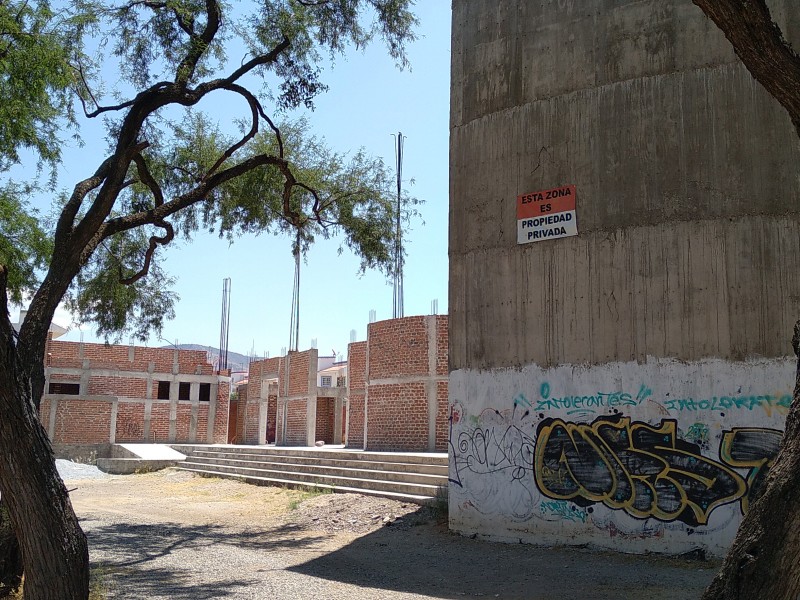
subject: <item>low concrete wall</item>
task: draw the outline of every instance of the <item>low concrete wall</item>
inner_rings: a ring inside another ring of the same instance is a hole
[[[740,362],[708,360],[687,363],[666,359],[587,366],[565,365],[548,369],[536,368],[453,371],[450,381],[450,527],[459,532],[497,540],[557,545],[585,545],[631,552],[682,553],[697,550],[713,556],[722,556],[731,543],[743,513],[759,491],[780,441],[794,383],[795,362],[789,358]]]
[[[180,460],[152,460],[137,458],[97,458],[97,466],[101,471],[111,474],[126,474],[141,473],[155,471],[170,467],[175,466],[181,462]]]
[[[110,456],[112,445],[107,443],[101,444],[59,444],[57,443],[53,445],[54,453],[57,459],[64,459],[79,463],[95,465],[98,457],[106,457]]]

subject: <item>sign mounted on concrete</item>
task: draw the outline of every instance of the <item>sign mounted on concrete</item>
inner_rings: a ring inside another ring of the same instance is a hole
[[[561,187],[519,195],[517,199],[518,244],[540,241],[577,235],[576,208],[576,188],[574,184]]]

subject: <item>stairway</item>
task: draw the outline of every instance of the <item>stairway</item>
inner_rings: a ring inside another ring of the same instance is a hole
[[[446,454],[423,453],[396,453],[260,446],[225,446],[173,445],[171,446],[188,457],[177,468],[207,476],[233,478],[252,484],[331,490],[335,492],[350,492],[373,495],[422,504],[433,503],[447,498],[448,462]]]

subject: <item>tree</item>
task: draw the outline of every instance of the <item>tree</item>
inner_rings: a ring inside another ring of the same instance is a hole
[[[793,600],[800,597],[800,442],[800,319],[794,326],[792,343],[798,362],[796,383],[780,450],[769,473],[762,496],[752,504],[742,521],[733,544],[719,572],[703,596],[704,600],[722,600],[763,598]],[[800,57],[785,39],[779,26],[774,22],[765,0],[692,0],[723,32],[731,43],[736,53],[753,76],[788,112],[797,131],[800,136]]]
[[[46,234],[21,197],[25,186],[7,180],[0,204],[0,277],[3,307],[0,311],[0,490],[24,558],[26,598],[79,599],[88,596],[88,555],[86,542],[55,467],[52,449],[36,414],[44,385],[44,357],[48,328],[58,304],[65,298],[82,319],[97,322],[100,332],[110,337],[125,332],[144,337],[171,315],[173,298],[159,260],[160,248],[203,227],[231,237],[247,232],[299,232],[299,252],[319,236],[339,235],[362,258],[362,268],[391,269],[393,241],[391,179],[383,164],[360,153],[348,158],[328,151],[302,123],[280,126],[274,113],[311,105],[315,96],[324,91],[319,64],[322,53],[336,55],[380,37],[400,66],[406,66],[404,46],[414,38],[411,0],[267,0],[244,7],[211,0],[131,0],[121,4],[79,1],[55,15],[45,2],[0,1],[0,111],[6,110],[6,99],[23,90],[12,110],[24,117],[21,130],[5,131],[0,113],[0,154],[8,164],[23,160],[20,148],[33,149],[45,164],[58,161],[58,133],[63,124],[77,124],[73,100],[87,119],[104,117],[110,149],[90,176],[76,183],[70,193],[56,198],[57,218]],[[205,99],[227,93],[239,106],[239,134],[232,136],[199,109]],[[27,61],[20,70],[4,57],[20,48],[20,40],[55,64],[32,78]],[[10,322],[7,302],[31,294],[27,315],[17,334]],[[102,73],[112,71],[124,81],[111,103],[104,103]],[[244,46],[229,63],[225,54],[240,43]],[[18,252],[21,239],[32,251]]]

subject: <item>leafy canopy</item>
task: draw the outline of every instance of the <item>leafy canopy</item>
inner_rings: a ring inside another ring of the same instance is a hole
[[[26,78],[27,69],[0,60],[0,77],[14,85],[0,91],[4,99],[16,87],[26,90],[19,109],[30,124],[26,133],[11,132],[0,138],[0,160],[20,161],[19,148],[33,148],[46,162],[58,160],[60,128],[78,119],[70,110],[77,105],[83,119],[104,118],[109,148],[93,174],[60,197],[56,222],[46,237],[20,198],[0,207],[0,261],[17,273],[11,299],[19,301],[22,289],[35,290],[41,273],[45,284],[34,293],[31,307],[48,319],[64,295],[82,320],[96,322],[100,333],[110,337],[128,333],[142,339],[173,315],[175,296],[168,289],[172,281],[159,265],[160,248],[181,237],[188,238],[201,228],[231,239],[246,233],[280,233],[300,241],[293,251],[304,252],[317,237],[341,236],[342,245],[361,257],[361,267],[391,272],[394,262],[393,178],[384,164],[360,150],[348,156],[333,152],[311,132],[307,121],[289,119],[289,111],[313,107],[314,98],[325,90],[322,67],[353,47],[359,48],[379,37],[400,68],[408,65],[403,48],[414,39],[411,0],[270,0],[231,4],[212,0],[129,1],[121,4],[83,0],[62,5],[56,19],[46,2],[0,2],[0,16],[9,17],[34,49],[30,55],[51,57]],[[208,114],[209,96],[228,95],[225,114]],[[12,240],[24,237],[31,251],[11,254]],[[414,198],[404,198],[406,217],[413,212]],[[87,161],[99,154],[95,147],[87,154]],[[21,187],[9,187],[10,200]]]

